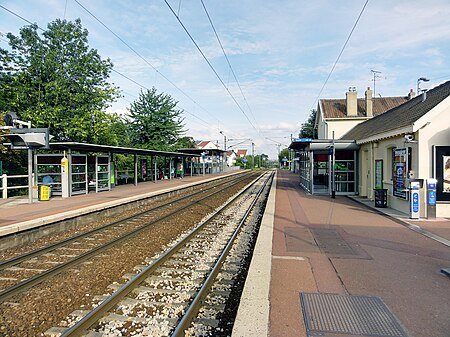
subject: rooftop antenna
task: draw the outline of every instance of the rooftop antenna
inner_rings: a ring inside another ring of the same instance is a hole
[[[371,69],[371,71],[373,75],[373,90],[374,88],[373,93],[374,97],[375,96],[376,90],[375,91],[376,87],[376,79],[380,78],[382,77],[378,74],[381,74],[381,71],[378,71]]]

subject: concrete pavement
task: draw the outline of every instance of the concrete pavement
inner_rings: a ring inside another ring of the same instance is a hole
[[[247,283],[252,291],[246,293],[246,303],[251,301],[251,294],[260,299],[259,304],[267,303],[267,308],[257,307],[260,312],[269,312],[268,316],[252,314],[243,307],[239,309],[233,336],[253,336],[254,326],[266,326],[268,336],[276,337],[307,336],[302,307],[299,299],[300,293],[338,294],[353,297],[375,297],[381,299],[408,336],[421,337],[448,337],[450,329],[450,278],[439,271],[444,267],[450,266],[450,248],[446,244],[450,237],[450,219],[410,221],[401,214],[381,215],[379,209],[372,208],[371,203],[361,199],[357,201],[338,195],[335,200],[327,196],[311,196],[300,190],[297,175],[287,171],[278,171],[276,190],[272,198],[273,206],[268,202],[268,210],[273,209],[273,223],[262,224],[271,228],[271,233],[262,229],[260,235],[272,235],[271,251],[267,249],[265,257],[257,256],[265,263],[252,265],[262,277],[248,278]],[[262,294],[258,293],[254,283],[266,282],[270,279],[269,290]],[[433,235],[424,237],[422,230]],[[441,238],[439,243],[433,237]],[[244,320],[245,315],[251,319]],[[249,275],[255,275],[251,270]]]

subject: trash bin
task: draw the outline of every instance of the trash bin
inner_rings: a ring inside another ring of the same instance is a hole
[[[387,189],[375,189],[375,207],[382,208],[386,208],[387,206]]]
[[[49,186],[41,185],[43,186],[40,186],[39,200],[42,201],[48,201],[50,198],[51,187]]]

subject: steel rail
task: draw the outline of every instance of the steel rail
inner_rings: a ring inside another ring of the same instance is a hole
[[[80,320],[67,330],[61,334],[61,337],[76,337],[81,336],[95,323],[129,294],[153,272],[186,244],[195,235],[218,214],[228,207],[249,189],[257,181],[262,178],[262,174],[259,177],[250,183],[234,196],[221,206],[213,213],[208,216],[209,217],[199,224],[178,242],[165,252],[149,265],[123,285],[109,297],[102,302]]]
[[[221,269],[223,264],[231,249],[237,236],[240,232],[246,221],[260,197],[270,181],[272,180],[274,173],[271,173],[259,191],[239,223],[233,234],[222,252],[202,286],[186,311],[184,315],[171,335],[173,337],[185,337],[185,331],[190,325],[193,319],[197,316],[198,312],[214,281]]]
[[[0,271],[32,258],[49,252],[64,246],[68,244],[100,232],[108,228],[139,217],[159,209],[163,207],[167,207],[172,205],[174,201],[169,201],[169,202],[156,206],[141,213],[137,214],[109,223],[88,231],[76,235],[41,248],[39,248],[25,254],[0,262]],[[182,197],[176,200],[178,202],[212,189],[216,188],[218,186],[212,186],[208,188]],[[233,183],[235,181],[239,182],[248,177],[249,176],[240,176],[236,179],[225,182],[225,183],[229,182]],[[165,193],[171,193],[172,191]],[[201,184],[197,186],[198,188]]]
[[[0,303],[9,298],[27,289],[40,283],[46,279],[59,273],[62,271],[80,263],[113,246],[136,235],[150,226],[161,222],[193,206],[192,203],[173,211],[159,218],[133,230],[120,237],[114,239],[108,242],[98,246],[66,262],[51,268],[32,277],[0,291]],[[194,202],[194,204],[200,203],[200,202],[233,186],[233,185],[227,186],[206,196],[205,196]],[[238,180],[239,182],[245,178]]]

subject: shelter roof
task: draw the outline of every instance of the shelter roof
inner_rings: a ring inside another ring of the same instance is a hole
[[[220,155],[227,152],[227,151],[220,149],[209,149],[191,148],[185,148],[177,150],[182,153],[195,154],[197,155],[195,156],[200,156],[203,154],[201,153],[206,153],[206,155]]]
[[[298,139],[293,139],[288,149],[295,150],[317,150],[315,151],[322,150],[326,150],[330,149],[334,144],[335,150],[355,150],[359,148],[359,147],[354,140],[343,140],[341,139],[337,140],[325,139],[317,139],[302,138]]]
[[[194,152],[170,152],[153,150],[134,148],[94,144],[83,143],[73,142],[50,142],[50,149],[59,150],[67,150],[87,152],[95,152],[127,154],[133,154],[145,156],[152,156],[175,157],[196,157],[200,156]],[[194,149],[188,149],[191,150],[196,150]]]

